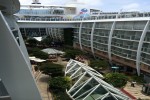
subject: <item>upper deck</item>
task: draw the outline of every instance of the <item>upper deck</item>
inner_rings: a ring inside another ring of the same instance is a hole
[[[48,5],[36,4],[33,4],[29,5],[22,5],[20,11],[16,14],[15,15],[17,16],[17,20],[26,21],[79,21],[84,20],[88,21],[95,20],[111,20],[118,19],[122,20],[128,18],[126,19],[133,18],[139,19],[148,18],[150,17],[150,12],[140,12],[136,11],[132,12],[103,12],[99,10],[95,9],[80,8],[80,7],[73,5]]]

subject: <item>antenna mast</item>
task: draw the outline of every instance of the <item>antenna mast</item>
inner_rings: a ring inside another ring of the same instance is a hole
[[[33,3],[31,4],[42,4],[38,1],[40,0],[33,0]]]

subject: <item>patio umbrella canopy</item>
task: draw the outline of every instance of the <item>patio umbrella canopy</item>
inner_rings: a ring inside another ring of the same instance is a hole
[[[29,57],[29,59],[34,61],[37,62],[45,62],[46,60],[34,57]]]
[[[43,49],[42,51],[50,55],[54,54],[52,55],[56,54],[54,55],[59,54],[64,54],[64,52],[54,49],[50,48],[45,48],[47,49]]]

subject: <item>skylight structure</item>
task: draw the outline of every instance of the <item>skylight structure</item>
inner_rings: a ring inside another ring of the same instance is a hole
[[[103,82],[103,77],[100,73],[88,66],[80,62],[74,60],[70,60],[67,65],[65,72],[65,75],[70,77],[72,80],[72,87],[67,90],[67,94],[74,100],[130,100],[130,98],[124,94],[119,90],[104,81]]]

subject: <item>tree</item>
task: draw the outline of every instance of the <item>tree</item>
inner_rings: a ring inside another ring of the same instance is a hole
[[[105,75],[105,79],[107,83],[108,81],[108,83],[113,85],[113,86],[121,88],[122,87],[126,85],[128,78],[128,77],[121,73],[116,73],[118,72],[114,73],[109,73]]]
[[[28,38],[27,36],[22,36],[25,43],[26,43],[26,42]]]
[[[49,82],[49,89],[51,89],[51,91],[53,94],[54,100],[71,100],[69,96],[68,96],[65,91],[68,87],[69,89],[71,85],[71,81],[70,77],[53,77],[55,78],[51,78]]]
[[[68,87],[69,89],[71,85],[71,81],[70,77],[62,77],[58,76],[60,77],[55,77],[50,79],[49,83],[49,87],[53,90],[58,90],[61,91],[59,90],[65,91]]]
[[[33,47],[37,46],[38,42],[36,39],[32,38],[31,38],[27,40],[28,45],[32,47]]]
[[[50,56],[46,53],[42,51],[38,48],[29,48],[27,49],[30,56],[34,56],[38,58],[44,59],[48,59],[48,56]]]
[[[46,37],[46,38],[41,41],[41,44],[45,46],[49,46],[48,47],[50,46],[52,42],[52,38],[49,36]]]
[[[44,59],[48,59],[48,56],[50,56],[46,53],[42,51],[37,51],[33,53],[34,56],[38,58]]]
[[[76,49],[69,49],[65,50],[65,56],[66,58],[70,58],[74,59],[76,56],[77,55],[83,55],[85,54],[81,51]]]
[[[104,60],[91,60],[90,63],[90,67],[91,67],[97,70],[101,69],[105,69],[110,65]]]
[[[47,75],[50,75],[52,77],[63,76],[64,74],[63,70],[63,66],[58,64],[50,63],[44,63],[44,64],[39,67],[41,68],[39,68],[42,72],[43,73]]]

